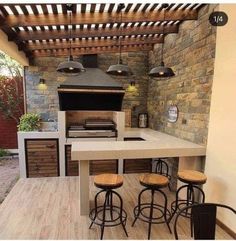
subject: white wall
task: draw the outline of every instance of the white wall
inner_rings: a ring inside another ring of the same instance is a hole
[[[8,55],[14,59],[19,63],[24,66],[28,66],[29,64],[29,62],[23,51],[19,51],[17,46],[13,41],[9,42],[8,39],[7,35],[1,30],[0,31],[0,50],[1,50]]]
[[[214,76],[213,82],[211,103],[209,127],[206,163],[205,172],[208,178],[207,182],[204,186],[206,197],[208,202],[215,202],[229,205],[236,209],[236,4],[223,4],[219,6],[219,11],[223,11],[227,14],[229,19],[227,25],[217,28],[216,52]],[[234,215],[230,212],[224,211],[219,213],[218,218],[233,231],[236,232],[236,215]]]

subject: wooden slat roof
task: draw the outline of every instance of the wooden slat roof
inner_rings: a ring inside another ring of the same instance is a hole
[[[122,35],[122,47],[123,51],[148,51],[152,49],[154,44],[163,42],[163,26],[166,34],[178,33],[179,25],[184,21],[197,19],[199,10],[204,4],[169,4],[165,14],[165,21],[163,24],[163,13],[161,4],[139,3],[126,3],[123,13],[122,22],[120,22],[120,15],[118,5],[114,3],[88,4],[81,4],[0,4],[0,28],[8,35],[9,41],[13,41],[18,45],[19,49],[24,51],[29,58],[37,56],[64,56],[68,55],[69,45],[69,31],[71,28],[73,55],[115,52],[119,51],[118,43],[119,35]],[[72,23],[70,26],[70,21],[68,9],[72,12]],[[119,31],[122,26],[122,33]]]

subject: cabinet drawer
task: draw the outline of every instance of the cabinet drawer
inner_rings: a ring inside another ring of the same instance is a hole
[[[95,175],[103,173],[117,173],[118,171],[118,161],[116,160],[91,160],[90,163],[90,175]],[[66,175],[69,176],[78,176],[79,174],[79,162],[77,161],[72,161],[71,158],[71,147],[72,146],[68,145],[65,147],[66,159]]]
[[[25,142],[26,165],[27,169],[27,177],[48,177],[59,176],[59,168],[58,139],[26,139]]]

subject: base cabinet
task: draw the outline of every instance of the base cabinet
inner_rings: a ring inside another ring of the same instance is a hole
[[[26,139],[25,142],[26,165],[27,171],[27,177],[52,177],[59,176],[59,160],[58,139]]]
[[[103,173],[117,173],[118,171],[118,160],[91,160],[90,163],[90,175],[97,175]],[[66,158],[66,176],[78,176],[79,174],[79,162],[77,161],[72,161],[71,158],[71,145],[67,145],[65,148]]]

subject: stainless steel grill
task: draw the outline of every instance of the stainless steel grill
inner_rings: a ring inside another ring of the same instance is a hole
[[[117,137],[117,132],[115,123],[111,120],[93,119],[89,119],[91,120],[86,120],[84,125],[74,125],[69,127],[68,130],[68,137],[73,138],[88,138],[105,137],[109,137],[107,138],[113,137]]]

